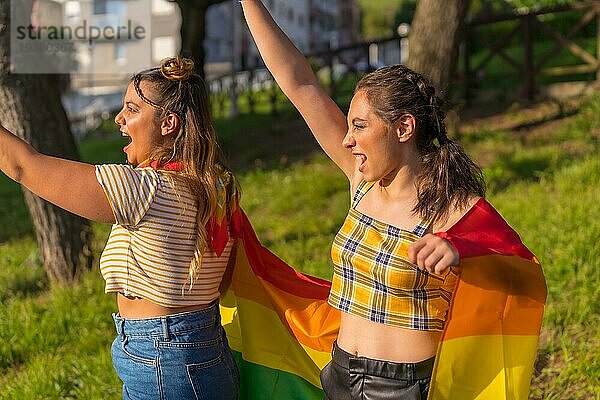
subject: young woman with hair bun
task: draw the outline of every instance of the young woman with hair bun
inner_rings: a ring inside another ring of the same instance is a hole
[[[365,75],[357,85],[346,117],[320,85],[309,64],[274,21],[260,0],[241,0],[245,17],[263,60],[282,90],[302,115],[321,147],[349,179],[351,205],[346,219],[333,241],[331,253],[334,269],[328,304],[340,310],[341,318],[339,333],[332,351],[332,361],[321,371],[321,383],[328,399],[427,399],[435,359],[458,278],[459,253],[447,232],[460,222],[464,228],[467,215],[498,215],[484,198],[485,186],[481,172],[457,143],[447,138],[440,98],[424,76],[401,65],[386,67]],[[477,230],[468,222],[469,231]]]
[[[238,372],[220,322],[219,305],[219,287],[233,252],[234,244],[228,220],[238,200],[235,179],[225,165],[212,125],[207,89],[201,77],[194,73],[194,61],[181,57],[165,59],[161,66],[135,74],[128,85],[121,110],[115,118],[121,134],[130,140],[124,148],[128,164],[92,165],[43,155],[0,126],[0,170],[41,197],[73,213],[95,221],[114,224],[100,260],[101,272],[106,282],[105,292],[117,292],[118,313],[113,314],[117,335],[112,346],[113,364],[123,383],[123,400],[236,399],[239,385]]]

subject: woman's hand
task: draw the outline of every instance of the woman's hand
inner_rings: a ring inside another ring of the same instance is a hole
[[[458,252],[450,242],[433,234],[427,234],[409,246],[408,255],[409,261],[416,265],[421,269],[436,274],[442,274],[451,266],[458,265],[460,260]]]

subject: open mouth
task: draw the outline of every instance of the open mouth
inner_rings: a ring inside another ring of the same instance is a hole
[[[129,143],[130,143],[132,139],[131,138],[128,134],[122,131],[120,131],[122,137],[124,137],[128,138]]]
[[[122,131],[120,131],[122,137],[128,138],[127,139],[127,143],[123,149],[125,151],[130,146],[132,142],[132,138],[126,133]]]
[[[354,155],[359,162],[360,163],[358,168],[360,172],[363,172],[367,158],[365,155],[361,154],[354,154]]]

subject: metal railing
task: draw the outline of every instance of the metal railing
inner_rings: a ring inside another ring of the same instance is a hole
[[[395,64],[402,61],[402,39],[398,36],[359,43],[330,50],[314,53],[307,56],[316,73],[333,98],[342,101],[352,92],[355,84],[361,75],[384,65]],[[287,100],[280,91],[271,74],[263,67],[259,67],[248,70],[240,71],[215,77],[208,80],[209,89],[211,93],[214,113],[219,116],[234,115],[241,109],[250,112],[255,112],[258,106],[267,107],[271,113],[276,114],[282,105],[287,104]]]

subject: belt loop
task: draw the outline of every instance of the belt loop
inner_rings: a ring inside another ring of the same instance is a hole
[[[123,343],[126,339],[125,332],[124,334],[124,329],[125,319],[120,317],[119,320],[119,327],[121,340]]]
[[[416,374],[415,373],[416,367],[416,363],[411,363],[406,365],[409,367],[407,369],[408,379],[411,384],[415,383],[416,379],[415,378]]]
[[[215,324],[217,327],[222,325],[221,321],[220,306],[218,302],[217,302],[212,311],[212,312],[215,317],[216,322]],[[211,308],[213,307],[212,305]]]
[[[163,334],[163,340],[165,341],[169,341],[170,339],[168,323],[167,318],[169,317],[161,317],[161,322]]]

